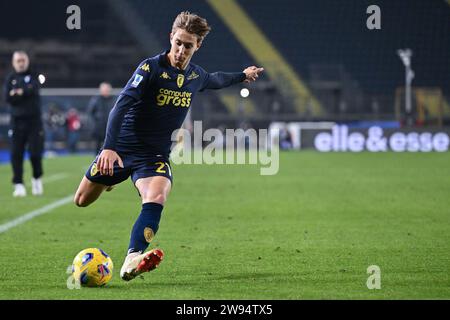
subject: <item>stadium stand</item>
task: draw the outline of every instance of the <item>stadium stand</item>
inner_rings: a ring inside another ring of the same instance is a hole
[[[122,88],[139,61],[168,47],[168,37],[173,19],[182,10],[190,10],[206,17],[214,30],[193,60],[209,71],[235,71],[252,64],[264,65],[266,72],[262,79],[250,87],[250,96],[246,100],[239,96],[240,87],[200,95],[192,112],[192,119],[203,119],[207,126],[236,125],[248,121],[255,127],[266,127],[270,121],[299,120],[303,121],[326,120],[345,122],[356,120],[371,120],[402,121],[404,100],[404,68],[396,52],[399,48],[411,47],[414,52],[412,65],[416,75],[413,84],[413,104],[417,125],[444,125],[450,123],[450,67],[449,63],[450,43],[442,40],[450,37],[450,5],[445,1],[378,0],[377,4],[382,8],[382,31],[371,31],[366,28],[366,11],[369,1],[348,2],[328,0],[314,1],[300,1],[280,0],[274,5],[272,1],[250,0],[230,0],[224,8],[223,1],[213,0],[185,2],[181,8],[179,1],[121,0],[81,0],[76,2],[82,9],[82,30],[68,31],[65,24],[66,8],[73,3],[68,0],[61,0],[50,6],[34,1],[28,2],[26,12],[18,2],[0,2],[0,10],[15,14],[28,23],[17,23],[12,29],[7,20],[0,21],[0,83],[10,69],[11,52],[19,48],[29,52],[33,67],[47,77],[45,88],[95,88],[101,81],[108,80],[116,88]],[[82,120],[87,96],[53,97],[47,95],[44,99],[44,108],[56,103],[64,109],[75,107],[80,110]],[[0,144],[4,143],[6,132],[5,103],[0,101]]]

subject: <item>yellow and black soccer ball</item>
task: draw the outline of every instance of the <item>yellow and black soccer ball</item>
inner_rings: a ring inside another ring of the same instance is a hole
[[[105,285],[112,279],[113,271],[113,263],[111,258],[102,249],[96,248],[89,248],[83,250],[77,254],[73,261],[72,268],[72,274],[76,282],[78,282],[81,286],[92,287],[97,287]]]

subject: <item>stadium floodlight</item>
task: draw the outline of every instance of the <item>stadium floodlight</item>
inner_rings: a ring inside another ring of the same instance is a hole
[[[39,74],[38,79],[38,80],[41,85],[45,83],[46,79],[46,78],[43,74]]]
[[[247,88],[243,88],[242,90],[241,88],[240,94],[242,98],[246,98],[248,97],[250,93],[248,89]]]
[[[396,51],[398,55],[402,61],[405,67],[405,110],[407,115],[411,115],[412,108],[411,103],[411,88],[412,80],[414,79],[415,75],[411,67],[411,58],[413,54],[412,50],[410,49],[400,49]]]

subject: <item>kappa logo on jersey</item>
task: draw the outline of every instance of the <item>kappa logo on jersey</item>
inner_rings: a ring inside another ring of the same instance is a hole
[[[184,75],[180,74],[178,74],[177,80],[177,84],[180,89],[183,86],[184,80],[185,79]]]
[[[138,85],[139,87],[140,82],[143,80],[143,76],[138,74],[136,74],[134,80],[131,85],[132,86],[136,88]]]
[[[171,79],[171,77],[166,73],[168,72],[163,72],[160,76],[160,78],[167,79]]]
[[[187,80],[193,80],[199,77],[200,76],[193,71],[188,77]]]
[[[146,63],[139,68],[142,70],[148,72],[150,71],[150,68],[148,64]]]

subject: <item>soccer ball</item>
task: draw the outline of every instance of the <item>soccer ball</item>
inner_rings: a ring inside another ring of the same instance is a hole
[[[72,274],[76,282],[80,283],[81,286],[94,287],[102,286],[109,282],[112,278],[113,266],[112,260],[102,249],[94,248],[89,248],[83,250],[77,254],[73,261],[72,268]]]

